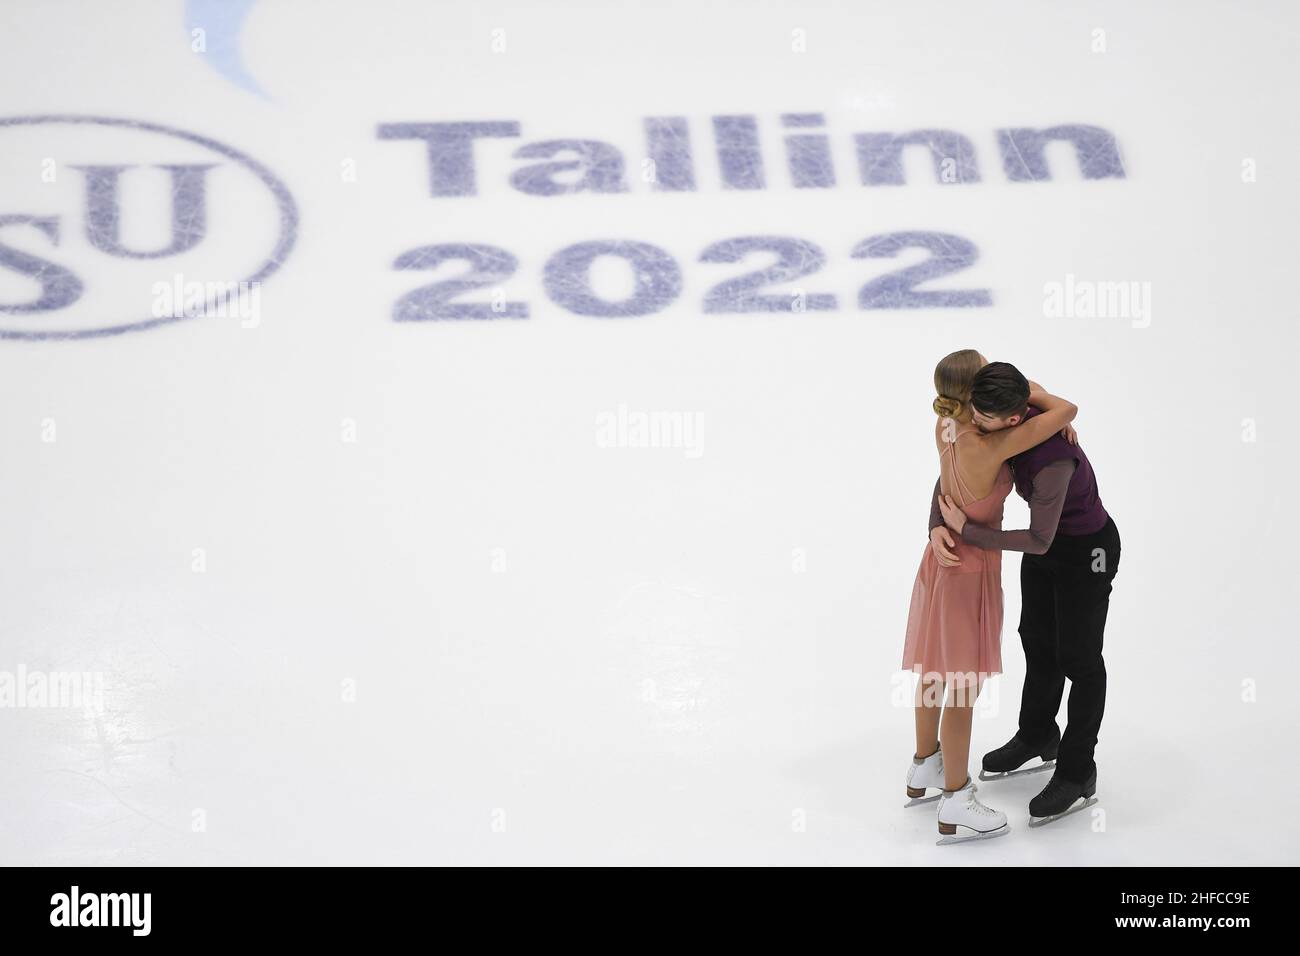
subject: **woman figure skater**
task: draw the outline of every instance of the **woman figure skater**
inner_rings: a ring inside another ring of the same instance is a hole
[[[1000,646],[1003,611],[1000,551],[985,551],[956,540],[950,551],[939,542],[927,544],[913,587],[902,666],[918,674],[915,713],[916,750],[907,778],[908,806],[938,799],[939,845],[1004,835],[1008,831],[1006,815],[979,802],[967,770],[973,710],[984,680],[1001,672]],[[1013,427],[984,433],[969,400],[975,374],[988,362],[979,352],[967,349],[947,355],[935,368],[935,442],[941,468],[935,494],[950,495],[971,520],[1000,530],[1005,500],[1013,486],[1008,460],[1065,428],[1075,417],[1077,406],[1037,389],[1029,399],[1042,413]],[[926,789],[940,789],[943,793],[926,799]]]

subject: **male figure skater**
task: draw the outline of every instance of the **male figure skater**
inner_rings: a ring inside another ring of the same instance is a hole
[[[1005,532],[970,522],[950,498],[941,498],[937,482],[930,520],[931,544],[941,565],[957,564],[948,527],[966,543],[987,550],[1024,551],[1021,567],[1022,613],[1019,628],[1027,666],[1017,733],[1008,743],[984,756],[981,779],[1033,772],[1057,762],[1050,783],[1029,804],[1033,827],[1095,804],[1097,770],[1093,755],[1104,710],[1106,682],[1102,645],[1109,600],[1120,557],[1120,538],[1115,524],[1102,505],[1093,469],[1070,428],[1065,436],[1059,434],[1011,459],[1017,493],[1030,504],[1030,528]],[[1015,426],[1039,412],[1028,405],[1030,382],[1011,364],[993,361],[976,374],[971,394],[974,425],[987,432]],[[1066,729],[1062,737],[1056,723],[1066,677],[1071,681]],[[1042,758],[1043,765],[1019,771],[1033,757]]]

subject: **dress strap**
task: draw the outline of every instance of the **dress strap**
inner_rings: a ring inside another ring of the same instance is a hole
[[[963,435],[975,429],[967,429],[956,434],[952,442],[946,443],[944,451],[951,450],[952,454],[952,468],[955,485],[954,490],[958,491],[960,499],[959,503],[963,508],[968,501],[974,499],[960,474],[956,452],[957,441]]]

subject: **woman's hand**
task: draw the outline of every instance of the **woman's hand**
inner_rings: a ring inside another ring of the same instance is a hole
[[[953,567],[960,564],[960,560],[954,552],[955,544],[946,527],[937,526],[930,531],[931,548],[938,564],[942,567]]]
[[[955,503],[950,496],[944,495],[937,500],[946,525],[957,533],[961,533],[967,520],[966,515]]]
[[[1078,445],[1077,433],[1075,429],[1072,425],[1068,425],[1061,430],[1060,434],[1070,445]]]

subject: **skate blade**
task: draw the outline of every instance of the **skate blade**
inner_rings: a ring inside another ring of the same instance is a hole
[[[1024,768],[1006,772],[991,773],[981,770],[978,778],[982,781],[999,780],[1019,776],[1037,773],[1053,768],[1055,765],[1055,758],[1032,768]]]
[[[1009,825],[1005,825],[997,830],[982,832],[974,832],[967,834],[960,834],[943,836],[936,842],[936,846],[945,846],[993,839],[1007,835],[1011,829]]]
[[[920,797],[911,798],[908,802],[903,805],[904,809],[922,805],[934,803],[942,797],[942,791],[932,796]]]
[[[1082,798],[1072,807],[1062,813],[1043,817],[1031,817],[1029,825],[1032,829],[1044,826],[1077,812],[1088,808],[1096,804],[1099,799],[1096,795],[1086,798]]]

